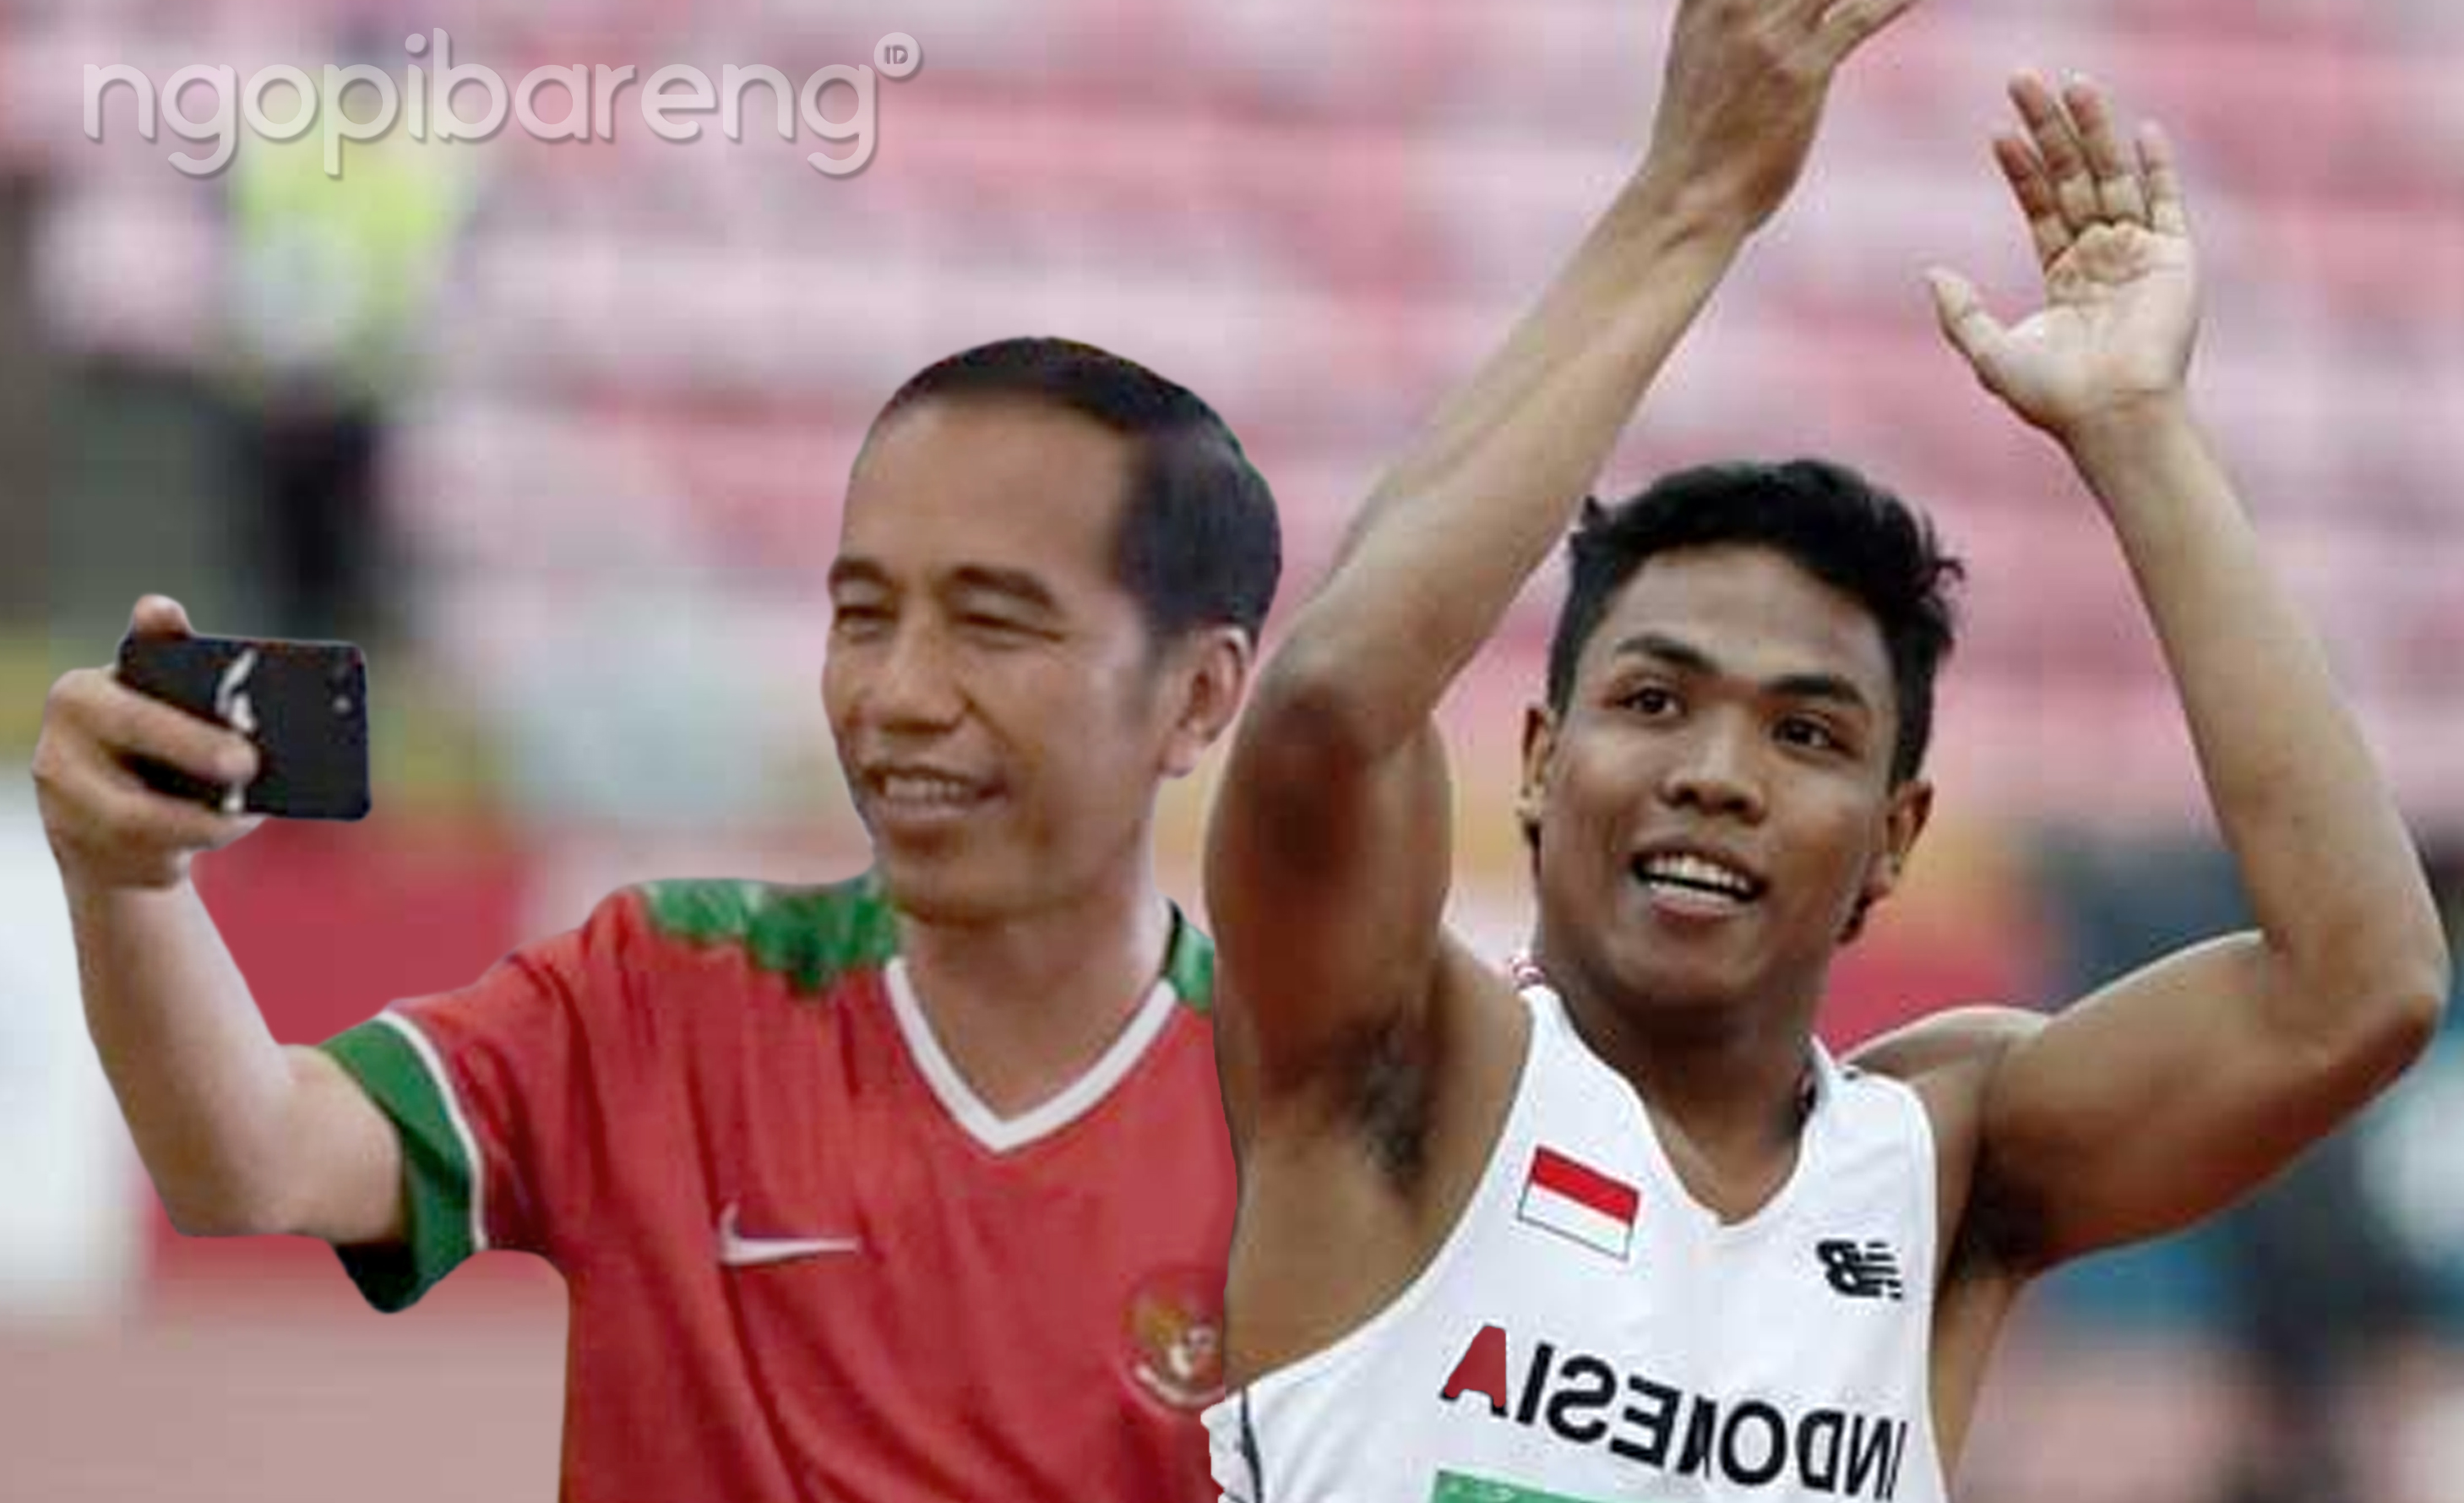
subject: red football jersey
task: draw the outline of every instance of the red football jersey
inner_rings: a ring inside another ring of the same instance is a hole
[[[1206,1015],[1213,957],[1204,938],[1177,917],[1165,979],[1102,1061],[1061,1096],[1021,1118],[994,1118],[949,1064],[907,985],[888,902],[871,878],[822,890],[731,882],[657,884],[611,897],[582,929],[516,953],[467,992],[401,1005],[326,1045],[395,1120],[406,1145],[408,1243],[342,1252],[354,1279],[380,1309],[405,1309],[473,1251],[500,1247],[542,1253],[565,1275],[572,1302],[562,1496],[577,1503],[884,1503],[888,1500],[1166,1503],[1213,1497],[1199,1410],[1221,1396],[1221,1299],[1237,1187]]]

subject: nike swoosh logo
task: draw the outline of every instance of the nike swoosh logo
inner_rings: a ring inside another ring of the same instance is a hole
[[[863,1249],[860,1238],[769,1239],[742,1237],[737,1229],[738,1206],[733,1202],[724,1207],[717,1221],[716,1260],[723,1267],[758,1267],[820,1256],[855,1253]]]

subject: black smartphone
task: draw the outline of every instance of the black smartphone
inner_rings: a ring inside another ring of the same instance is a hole
[[[117,674],[132,689],[249,736],[260,753],[260,775],[241,792],[239,810],[282,818],[345,821],[362,820],[371,808],[365,661],[361,649],[351,644],[192,637],[132,637],[121,643]],[[158,791],[225,808],[230,791],[161,764],[144,761],[136,769]]]

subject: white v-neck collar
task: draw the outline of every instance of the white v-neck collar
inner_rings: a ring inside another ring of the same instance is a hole
[[[885,968],[886,985],[899,1030],[925,1081],[957,1125],[985,1148],[997,1154],[1009,1153],[1055,1134],[1098,1106],[1140,1060],[1170,1021],[1180,1002],[1169,977],[1159,981],[1133,1018],[1099,1059],[1074,1081],[1036,1107],[1015,1116],[1001,1117],[976,1093],[943,1049],[916,995],[903,958],[893,958]]]
[[[1813,1078],[1812,1102],[1800,1128],[1796,1155],[1786,1178],[1759,1206],[1741,1220],[1727,1221],[1695,1196],[1676,1168],[1639,1086],[1594,1051],[1575,1027],[1562,996],[1545,983],[1533,983],[1521,988],[1528,1005],[1547,1013],[1551,1024],[1582,1056],[1606,1073],[1630,1103],[1648,1165],[1676,1191],[1680,1204],[1714,1237],[1728,1243],[1745,1239],[1781,1223],[1806,1184],[1818,1182],[1823,1172],[1817,1163],[1837,1127],[1840,1068],[1818,1037],[1807,1039],[1809,1069]]]

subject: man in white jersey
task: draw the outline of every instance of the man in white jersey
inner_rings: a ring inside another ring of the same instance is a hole
[[[2065,450],[2117,536],[2177,679],[2207,785],[2260,923],[2132,974],[2053,1018],[1987,1008],[1935,1016],[1835,1065],[1813,1033],[1831,958],[1899,879],[1931,803],[1919,771],[1953,565],[1908,510],[1840,467],[1816,463],[1693,471],[1582,522],[1547,703],[1529,715],[1519,815],[1532,840],[1539,917],[1522,990],[1445,933],[1448,791],[1432,712],[1568,523],[1653,375],[1803,166],[1834,70],[1909,0],[1682,0],[1649,157],[1534,312],[1373,497],[1338,564],[1261,679],[1214,813],[1208,892],[1221,945],[1219,1054],[1243,1183],[1228,1292],[1230,1399],[1210,1412],[1218,1484],[1244,1501],[1941,1499],[1995,1334],[2025,1280],[2063,1258],[2187,1225],[2241,1195],[2391,1080],[2430,1039],[2447,983],[2445,945],[2412,850],[2307,630],[2272,579],[2184,392],[2197,310],[2195,263],[2170,154],[2152,129],[2126,147],[2093,88],[2013,82],[2024,129],[1995,142],[2045,272],[2045,307],[2005,328],[1955,276],[1934,278],[1944,330],[1995,396]]]

